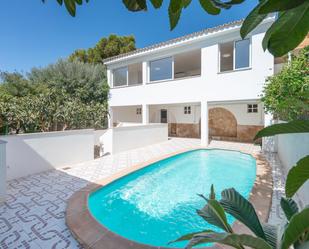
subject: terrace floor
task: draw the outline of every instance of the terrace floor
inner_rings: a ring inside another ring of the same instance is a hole
[[[200,140],[194,139],[174,138],[166,142],[145,147],[114,155],[105,156],[95,160],[68,167],[58,170],[53,170],[21,178],[8,182],[8,198],[6,203],[0,206],[0,248],[6,249],[10,248],[39,248],[43,249],[52,248],[80,248],[79,244],[72,236],[65,223],[65,210],[67,201],[73,193],[84,187],[90,182],[95,182],[118,172],[125,168],[185,149],[194,148],[200,145]],[[275,155],[267,154],[266,157],[273,167],[274,188],[273,201],[269,219],[270,223],[281,223],[282,215],[279,208],[280,198],[283,192],[284,179],[282,177],[280,164]],[[219,141],[212,141],[209,146],[211,148],[216,148],[236,150],[241,150],[250,153],[260,151],[260,147],[250,144]]]

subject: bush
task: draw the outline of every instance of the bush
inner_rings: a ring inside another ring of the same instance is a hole
[[[0,87],[0,133],[21,133],[53,131],[71,129],[94,128],[106,128],[107,109],[108,87],[106,83],[105,70],[104,66],[100,65],[92,65],[79,62],[61,61],[42,69],[33,69],[27,78],[19,74],[2,73],[4,83]]]
[[[309,47],[305,47],[298,55],[293,57],[291,63],[284,66],[281,72],[273,76],[268,79],[264,88],[262,99],[264,103],[266,112],[272,113],[278,118],[288,121],[298,119],[308,119],[309,105],[309,63],[308,59]]]

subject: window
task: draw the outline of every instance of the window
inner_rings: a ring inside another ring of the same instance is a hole
[[[142,108],[137,108],[136,110],[136,114],[139,115],[143,114],[142,113]]]
[[[142,75],[142,63],[135,63],[137,64],[132,64],[128,66],[128,85],[131,85],[142,84],[143,80]]]
[[[234,55],[233,54],[234,44],[233,42],[229,42],[229,43],[220,44],[220,72],[228,71],[233,70],[233,60]]]
[[[172,72],[173,60],[170,56],[169,58],[160,59],[160,60],[151,61],[150,64],[150,81],[155,81],[172,79]]]
[[[184,109],[184,114],[191,114],[191,106],[185,106]]]
[[[174,58],[174,77],[175,79],[187,77],[197,76],[201,75],[201,49],[197,49],[199,50],[194,50],[187,52],[175,55]]]
[[[113,72],[113,86],[115,87],[122,86],[126,86],[127,84],[127,71],[128,73],[127,67],[123,67],[121,68],[115,69]]]
[[[249,63],[250,51],[249,52],[250,45],[250,41],[249,39],[245,39],[245,40],[236,41],[235,44],[235,69],[244,68],[249,67]]]
[[[246,40],[241,40],[233,42],[224,43],[219,45],[220,57],[220,72],[231,71],[236,69],[247,68],[250,66],[250,40],[248,39],[244,39]]]
[[[258,104],[248,104],[247,107],[247,112],[250,113],[258,113]]]

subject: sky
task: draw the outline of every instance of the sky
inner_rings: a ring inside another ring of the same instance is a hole
[[[134,35],[136,39],[136,46],[139,48],[211,27],[235,20],[244,18],[256,4],[258,0],[246,0],[245,3],[223,12],[217,16],[212,16],[203,11],[198,0],[192,0],[192,4],[183,11],[181,19],[176,29],[170,32],[167,10],[169,0],[164,0],[163,8],[156,10],[149,6],[148,12],[130,12],[126,9],[121,0],[93,0],[77,9],[77,14],[75,18],[71,17],[67,12],[65,8],[58,5],[56,0],[47,0],[44,5],[41,0],[2,0],[0,12],[0,71],[17,71],[25,73],[35,67],[42,67],[55,62],[61,58],[66,58],[76,49],[93,47],[100,39],[111,34],[124,35]]]

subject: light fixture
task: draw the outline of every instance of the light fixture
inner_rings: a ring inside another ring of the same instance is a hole
[[[227,58],[231,56],[231,54],[227,53],[222,55],[223,58]]]

